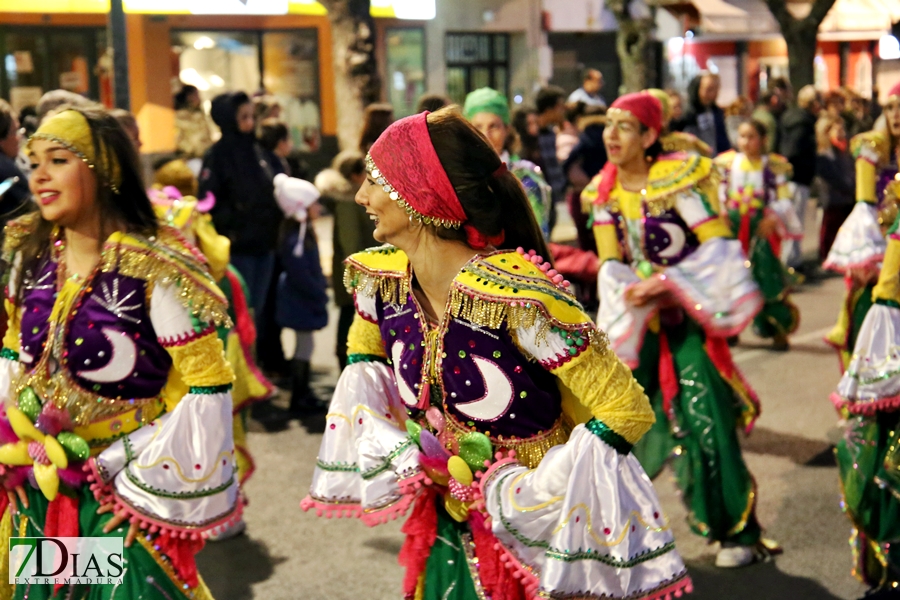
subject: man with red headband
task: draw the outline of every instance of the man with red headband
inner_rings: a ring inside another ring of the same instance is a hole
[[[600,303],[598,323],[608,334],[617,354],[630,366],[649,397],[656,413],[656,424],[635,448],[635,453],[651,477],[657,476],[670,456],[676,457],[675,472],[689,510],[691,528],[698,534],[721,543],[715,564],[721,568],[748,565],[765,550],[755,515],[756,486],[742,458],[735,428],[750,430],[760,410],[757,398],[732,361],[725,338],[742,330],[761,307],[762,298],[750,274],[740,242],[734,239],[719,213],[716,178],[711,160],[695,153],[660,155],[658,136],[663,123],[660,101],[646,92],[625,95],[614,102],[608,112],[604,138],[610,161],[584,192],[582,200],[593,205],[593,225],[601,266],[598,280]]]
[[[825,265],[845,273],[852,284],[842,317],[831,338],[840,346],[854,351],[847,359],[846,370],[832,399],[845,421],[846,432],[838,444],[837,453],[844,507],[853,525],[851,540],[855,576],[876,589],[865,598],[898,598],[897,586],[900,582],[900,409],[900,359],[897,349],[900,344],[900,235],[896,204],[900,193],[900,180],[897,175],[900,150],[900,88],[900,83],[892,88],[883,107],[885,127],[853,137],[851,147],[856,160],[857,182],[857,205],[839,232]],[[880,264],[880,275],[873,281]],[[886,240],[881,234],[887,228]]]

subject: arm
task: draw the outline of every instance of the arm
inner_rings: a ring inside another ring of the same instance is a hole
[[[197,536],[239,517],[238,486],[233,458],[231,383],[234,375],[224,356],[223,346],[214,326],[204,323],[184,306],[174,285],[156,284],[150,297],[150,316],[160,344],[170,353],[174,370],[187,393],[177,400],[167,399],[167,414],[125,436],[104,451],[90,463],[98,484],[93,491],[101,504],[115,504],[117,514],[133,515],[144,527],[155,527],[173,534]]]

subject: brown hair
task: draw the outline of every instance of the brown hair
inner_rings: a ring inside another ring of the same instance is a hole
[[[289,137],[289,131],[287,125],[278,119],[270,118],[262,121],[259,128],[259,134],[258,139],[261,146],[268,151],[273,152],[278,145]]]
[[[817,150],[819,154],[825,153],[833,148],[830,137],[830,132],[833,126],[837,124],[843,124],[843,120],[839,117],[834,117],[823,112],[817,121],[815,127]]]
[[[518,179],[508,169],[497,174],[503,163],[486,138],[464,118],[457,107],[450,106],[427,116],[427,125],[436,153],[454,189],[467,217],[467,224],[472,226],[485,237],[493,237],[504,232],[504,241],[497,246],[503,249],[533,249],[550,261],[550,253],[522,186]],[[434,229],[441,238],[466,242],[466,234],[463,228],[457,230],[439,227]]]
[[[0,139],[5,139],[8,135],[13,122],[14,113],[10,104],[4,100],[0,99]]]
[[[364,123],[361,132],[359,146],[359,150],[365,154],[380,136],[394,120],[393,106],[386,103],[377,103],[366,106],[364,117]]]

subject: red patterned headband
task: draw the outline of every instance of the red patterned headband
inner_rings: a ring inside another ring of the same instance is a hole
[[[458,229],[468,219],[432,143],[426,120],[428,111],[396,121],[387,128],[372,146],[366,159],[367,170],[379,185],[412,216],[426,224]]]

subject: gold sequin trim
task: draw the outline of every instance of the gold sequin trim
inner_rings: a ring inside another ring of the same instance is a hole
[[[494,451],[503,451],[514,450],[518,461],[530,469],[536,468],[546,454],[552,447],[566,443],[571,433],[571,428],[561,417],[548,431],[526,438],[508,438],[501,436],[494,437],[489,436],[494,447]],[[449,430],[457,439],[466,434],[478,430],[475,428],[467,428],[455,420],[451,415],[446,414],[446,421]]]
[[[184,383],[192,387],[213,387],[228,384],[234,382],[234,374],[232,368],[225,359],[223,342],[214,332],[203,337],[180,346],[171,346],[166,348],[173,361],[173,365],[181,376]]]
[[[345,288],[352,293],[355,291],[366,296],[372,296],[379,295],[384,302],[405,305],[409,294],[409,277],[405,274],[399,274],[393,271],[387,272],[376,272],[365,270],[354,264],[347,264],[344,272],[343,281]]]
[[[413,208],[393,186],[386,179],[383,174],[378,168],[371,156],[367,154],[366,159],[366,165],[367,171],[380,187],[381,185],[384,192],[389,194],[389,197],[397,203],[406,213],[422,223],[446,228],[458,229],[462,225],[462,221],[442,219],[425,215]]]

